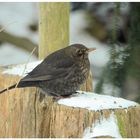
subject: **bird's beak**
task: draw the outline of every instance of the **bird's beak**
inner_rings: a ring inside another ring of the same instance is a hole
[[[88,48],[88,52],[87,50],[88,53],[96,50],[96,48]]]

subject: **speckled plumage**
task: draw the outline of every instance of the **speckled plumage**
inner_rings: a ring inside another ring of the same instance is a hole
[[[79,89],[80,85],[84,83],[88,76],[90,67],[88,56],[88,48],[81,44],[74,44],[62,49],[61,49],[51,54],[45,58],[43,62],[33,69],[28,75],[21,79],[18,85],[17,86],[18,88],[25,87],[38,87],[42,89],[44,93],[46,93],[53,96],[65,96],[70,95],[74,93]],[[8,88],[11,89],[15,87],[15,85],[12,86]],[[5,88],[2,92],[1,90],[0,93],[6,91]]]

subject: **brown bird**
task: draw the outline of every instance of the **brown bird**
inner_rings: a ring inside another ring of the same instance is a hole
[[[53,53],[46,57],[42,63],[41,63],[31,71],[28,75],[21,79],[19,83],[17,85],[15,84],[7,88],[0,91],[0,93],[2,93],[8,90],[12,89],[16,87],[18,88],[29,87],[38,87],[42,89],[44,93],[46,93],[52,96],[59,96],[57,97],[64,96],[68,96],[73,94],[79,89],[80,85],[84,83],[88,76],[89,75],[90,65],[88,57],[89,52],[93,51],[96,49],[94,48],[88,48],[81,44],[74,44],[59,50]]]

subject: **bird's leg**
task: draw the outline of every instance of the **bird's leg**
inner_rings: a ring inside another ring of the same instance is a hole
[[[55,93],[51,93],[51,94],[53,97],[54,101],[58,101],[59,99],[64,98],[62,96]]]
[[[57,101],[60,99],[70,98],[72,96],[68,95],[60,95],[58,96],[53,96],[53,98],[56,102]]]
[[[57,100],[64,98],[61,96],[53,96],[53,100],[55,101],[59,101]]]

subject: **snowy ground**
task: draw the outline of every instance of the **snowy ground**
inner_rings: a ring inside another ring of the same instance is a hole
[[[85,108],[89,110],[98,111],[105,109],[114,109],[123,108],[127,108],[131,106],[136,106],[137,104],[137,103],[132,101],[126,100],[122,98],[112,97],[114,96],[103,95],[95,94],[97,93],[85,92],[79,91],[79,94],[75,94],[73,95],[69,98],[59,100],[58,103],[61,104],[73,107]],[[84,94],[81,94],[82,93]]]

